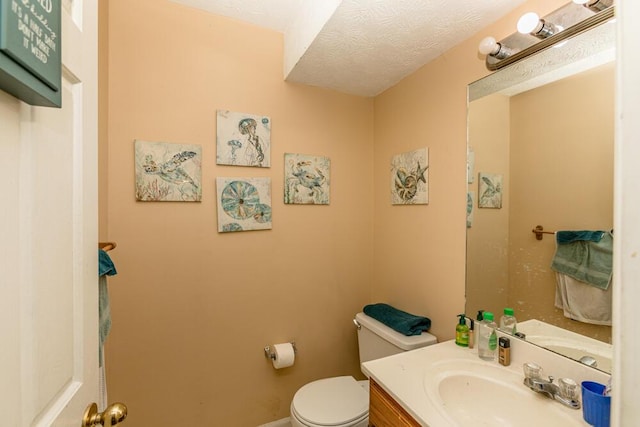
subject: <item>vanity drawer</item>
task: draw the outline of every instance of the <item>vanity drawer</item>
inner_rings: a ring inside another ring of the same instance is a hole
[[[410,415],[385,391],[372,379],[370,379],[370,398],[369,421],[369,427],[420,427],[421,425]]]

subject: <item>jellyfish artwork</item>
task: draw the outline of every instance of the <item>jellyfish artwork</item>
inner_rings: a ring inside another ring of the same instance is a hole
[[[236,140],[231,140],[227,142],[227,146],[231,147],[231,164],[235,165],[237,160],[236,153],[236,151],[242,147],[242,143],[240,141]]]
[[[256,120],[252,118],[243,118],[238,124],[238,129],[242,135],[247,135],[247,140],[249,144],[255,151],[251,150],[246,150],[246,156],[247,164],[262,167],[263,163],[265,157],[260,139],[256,132],[257,126]]]

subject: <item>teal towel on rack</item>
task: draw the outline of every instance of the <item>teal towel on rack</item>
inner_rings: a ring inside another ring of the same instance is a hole
[[[118,274],[113,263],[106,251],[99,249],[99,299],[98,303],[99,315],[99,366],[102,366],[103,356],[103,346],[111,327],[110,305],[107,284],[107,276]]]
[[[413,315],[395,308],[387,304],[381,303],[367,305],[363,308],[363,312],[367,315],[377,320],[398,332],[408,336],[419,335],[424,331],[428,331],[431,325],[431,320],[426,317]]]
[[[552,261],[551,268],[556,271],[567,275],[582,282],[590,284],[604,290],[608,288],[612,277],[613,257],[613,235],[609,232],[605,232],[599,241],[585,240],[578,240],[568,243],[562,243],[558,242],[555,255]]]

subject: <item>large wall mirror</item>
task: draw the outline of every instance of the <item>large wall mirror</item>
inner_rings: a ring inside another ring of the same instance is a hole
[[[500,70],[469,86],[468,121],[469,171],[469,214],[467,226],[466,315],[475,319],[478,310],[492,311],[498,321],[505,307],[513,308],[526,340],[610,373],[611,355],[611,327],[605,310],[611,310],[611,284],[607,290],[591,288],[574,292],[576,304],[596,305],[605,312],[597,319],[576,320],[574,315],[566,316],[556,292],[562,292],[555,271],[550,268],[556,249],[556,236],[552,234],[536,234],[532,230],[540,224],[545,231],[576,230],[611,230],[613,222],[614,91],[615,78],[614,25],[604,23],[565,42]]]

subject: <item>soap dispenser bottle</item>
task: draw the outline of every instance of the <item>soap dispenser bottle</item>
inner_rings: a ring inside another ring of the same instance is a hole
[[[469,347],[469,328],[466,323],[466,316],[467,315],[463,314],[458,315],[459,319],[458,325],[456,327],[455,343],[460,346],[465,347]]]
[[[485,311],[483,314],[483,319],[478,326],[478,356],[484,360],[493,361],[496,359],[497,347],[497,337],[496,330],[497,326],[494,320],[494,316],[492,312]]]

